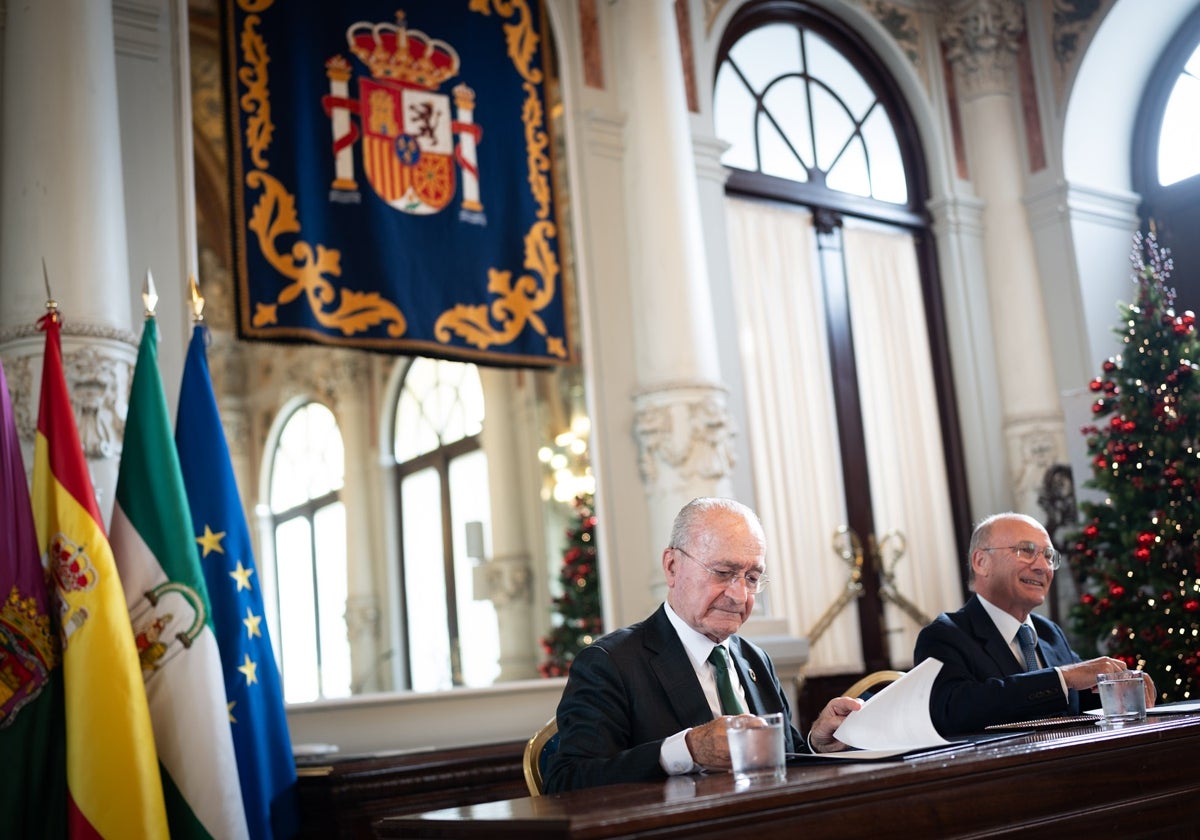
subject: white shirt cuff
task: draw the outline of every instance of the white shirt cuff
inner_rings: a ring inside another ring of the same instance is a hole
[[[1061,667],[1055,666],[1055,670],[1059,678],[1064,700],[1069,698],[1069,690],[1064,676]]]
[[[694,761],[686,744],[686,736],[690,729],[689,728],[666,738],[660,749],[660,766],[670,776],[682,775],[698,771],[699,767]]]

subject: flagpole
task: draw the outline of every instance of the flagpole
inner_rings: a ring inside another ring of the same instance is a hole
[[[200,294],[197,282],[194,274],[189,274],[189,288],[193,313],[192,318],[194,325],[198,324],[204,320],[203,309],[205,305],[205,298]]]
[[[58,313],[58,303],[52,296],[45,258],[42,258],[43,273],[47,299],[45,305],[47,312],[46,318],[54,322],[58,322],[59,318]]]
[[[150,318],[155,317],[155,311],[159,296],[157,294],[151,271],[147,267],[142,296],[145,309],[145,317]]]

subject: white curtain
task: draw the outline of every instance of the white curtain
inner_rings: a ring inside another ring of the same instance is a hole
[[[729,198],[727,217],[757,505],[767,533],[769,574],[778,582],[769,590],[771,611],[787,616],[791,632],[807,636],[846,591],[850,569],[833,549],[833,532],[847,521],[830,371],[824,303],[810,213],[800,208]],[[844,239],[849,295],[875,523],[896,594],[929,618],[960,603],[958,566],[921,291],[913,241],[908,234],[847,223]],[[813,642],[807,672],[812,675],[863,670],[857,601],[852,601]],[[896,667],[909,668],[919,622],[889,602],[885,614],[890,659]],[[904,554],[893,563],[894,553],[903,540]]]
[[[832,550],[833,532],[847,521],[841,478],[842,473],[833,403],[822,289],[817,272],[815,239],[809,214],[801,209],[730,198],[727,209],[739,341],[746,391],[748,424],[757,506],[768,540],[768,573],[774,580],[766,599],[774,615],[787,615],[790,633],[805,636],[846,590],[850,569]],[[811,647],[807,674],[861,671],[863,664],[856,603],[850,603]]]
[[[956,550],[921,288],[913,240],[907,233],[855,225],[848,221],[843,232],[853,335],[862,405],[875,525],[879,540],[892,533],[883,546],[883,558],[892,569],[893,548],[905,542],[904,554],[893,564],[895,590],[928,618],[962,604],[958,567],[963,561]],[[913,647],[920,624],[893,604],[885,604],[885,621],[892,664],[904,668],[911,666]]]

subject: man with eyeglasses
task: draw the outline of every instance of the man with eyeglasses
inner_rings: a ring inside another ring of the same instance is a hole
[[[1077,714],[1083,709],[1099,707],[1096,674],[1126,670],[1124,661],[1104,656],[1085,661],[1071,649],[1063,630],[1055,623],[1031,611],[1044,602],[1061,560],[1042,524],[1029,516],[1010,512],[987,517],[976,526],[967,551],[973,595],[959,611],[942,614],[919,632],[914,651],[915,664],[932,657],[944,663],[931,691],[930,710],[933,723],[944,736],[978,732],[990,725]],[[1147,706],[1153,706],[1156,692],[1151,676],[1143,674]]]
[[[765,651],[735,634],[752,612],[756,596],[766,585],[764,532],[757,516],[748,507],[730,499],[700,498],[689,503],[676,515],[668,547],[660,557],[667,584],[666,602],[648,619],[607,635],[580,652],[573,661],[557,712],[559,747],[548,763],[544,783],[547,793],[612,783],[655,780],[702,771],[727,771],[731,767],[725,727],[733,715],[784,712],[785,748],[788,752],[829,752],[845,748],[832,735],[846,715],[862,706],[860,699],[845,697],[831,699],[813,725],[807,744],[791,720],[790,703]]]

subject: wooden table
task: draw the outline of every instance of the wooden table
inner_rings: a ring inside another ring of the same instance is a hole
[[[615,838],[640,836],[702,838],[728,837],[751,838],[933,838],[1011,836],[1032,837],[1200,837],[1200,714],[1159,716],[1112,731],[1090,723],[1030,732],[1012,740],[921,758],[875,762],[823,762],[789,767],[787,780],[737,790],[730,774],[679,777],[660,782],[616,785],[536,798],[522,798],[384,818],[374,824],[378,837],[437,838]]]

